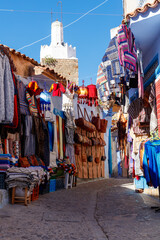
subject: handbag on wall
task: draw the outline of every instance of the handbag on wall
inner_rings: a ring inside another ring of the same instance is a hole
[[[78,110],[78,119],[75,120],[76,126],[81,128],[81,129],[85,130],[89,132],[94,132],[96,129],[96,127],[91,123],[87,113],[86,109],[84,109],[84,116],[81,109],[79,105],[77,106]],[[81,112],[81,116],[83,117],[79,117],[79,112]],[[86,120],[86,116],[88,117],[88,121]]]
[[[98,131],[100,131],[101,127],[100,117],[98,113],[96,118],[93,114],[93,110],[92,112],[91,110],[92,122],[95,126]]]
[[[91,138],[92,142],[92,145],[95,146],[99,145],[100,143],[99,138],[95,137],[93,137]]]
[[[75,146],[75,154],[78,155],[80,154],[80,146],[76,145]]]
[[[105,140],[101,137],[99,138],[100,146],[106,146],[106,144]]]
[[[82,153],[81,160],[82,158],[82,162],[87,162],[87,155],[84,153]]]
[[[88,137],[80,135],[82,134],[76,133],[75,133],[74,138],[75,143],[80,144],[82,144],[86,146],[91,146],[92,144],[91,138],[90,140]]]
[[[99,157],[96,157],[95,160],[95,161],[98,165],[100,161]]]
[[[108,122],[106,119],[100,119],[100,130],[98,130],[102,133],[106,133],[107,126]]]

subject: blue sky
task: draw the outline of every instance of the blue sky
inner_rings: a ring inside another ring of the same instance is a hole
[[[96,84],[96,73],[101,60],[110,40],[110,29],[115,27],[121,24],[123,11],[122,10],[122,0],[110,0],[91,13],[98,14],[118,14],[115,16],[107,15],[88,15],[69,27],[64,29],[64,41],[76,47],[78,62],[79,60],[79,83],[81,86],[83,78],[85,81],[85,85],[90,84],[90,78],[92,78],[92,83]],[[0,11],[0,20],[1,26],[0,43],[8,46],[17,50],[22,47],[46,36],[51,33],[51,14],[47,13],[34,13],[28,12],[6,11],[2,11],[2,9],[15,10],[47,11],[50,12],[52,7],[53,12],[61,12],[61,7],[60,3],[57,7],[58,0],[29,0],[25,1],[19,0],[9,0],[1,2]],[[84,13],[88,12],[91,9],[102,3],[105,0],[62,0],[63,22],[63,26],[65,26],[77,19]],[[22,49],[21,52],[34,59],[40,62],[40,46],[46,44],[50,45],[50,37],[29,47]],[[53,21],[57,19],[61,20],[61,13],[55,13],[53,16]],[[78,13],[82,13],[81,15],[75,14],[64,14],[67,12]]]

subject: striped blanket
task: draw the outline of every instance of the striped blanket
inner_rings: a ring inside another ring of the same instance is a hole
[[[107,49],[106,50],[105,54],[102,59],[102,63],[103,61],[106,67],[106,71],[108,79],[109,80],[111,80],[118,77],[124,76],[124,70],[120,63],[118,53],[118,46],[117,37],[113,37],[115,38],[112,38]]]
[[[97,80],[96,85],[98,93],[98,98],[102,101],[103,101],[103,97],[105,96],[109,96],[111,92],[110,91],[109,85],[106,74],[105,73],[103,63],[101,63],[98,68],[97,76]]]
[[[132,71],[136,72],[137,70],[136,64],[137,60],[137,56],[136,47],[134,39],[134,36],[129,27],[129,30],[126,25],[122,24],[119,30],[118,31],[117,42],[118,40],[118,51],[120,62],[121,65],[126,68]]]

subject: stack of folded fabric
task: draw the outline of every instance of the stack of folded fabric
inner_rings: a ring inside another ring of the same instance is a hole
[[[6,172],[8,168],[10,168],[11,161],[12,157],[10,154],[0,154],[0,172]]]
[[[26,168],[20,167],[12,167],[8,169],[6,173],[6,179],[5,181],[7,185],[7,188],[18,187],[23,188],[27,187],[31,192],[37,184],[39,185],[44,179],[46,174],[42,167],[30,167]]]

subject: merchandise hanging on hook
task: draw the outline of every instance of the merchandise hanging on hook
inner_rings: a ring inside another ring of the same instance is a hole
[[[79,87],[78,94],[78,104],[85,104],[86,103],[87,105],[88,101],[88,89],[85,85],[84,87],[84,80],[81,82],[83,83],[82,86]]]
[[[96,85],[92,84],[92,77],[91,79],[91,84],[87,86],[88,90],[88,106],[94,106],[92,105],[98,106],[98,98]]]

